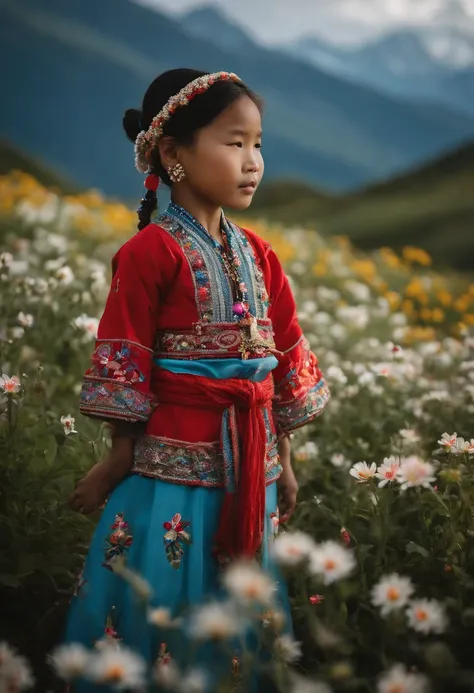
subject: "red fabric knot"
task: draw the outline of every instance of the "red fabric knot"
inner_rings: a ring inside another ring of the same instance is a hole
[[[160,179],[158,175],[156,174],[149,174],[145,180],[144,185],[147,190],[155,191],[156,192],[158,188],[160,183]]]
[[[262,383],[239,379],[218,380],[189,374],[177,374],[158,368],[153,377],[153,390],[159,393],[159,402],[172,404],[186,400],[188,406],[205,407],[216,407],[223,410],[234,406],[237,410],[237,434],[241,447],[237,489],[233,492],[227,492],[224,499],[215,539],[217,553],[232,557],[254,557],[262,543],[265,517],[265,486],[266,428],[263,413],[263,407],[271,408],[274,391],[273,378],[270,374]]]

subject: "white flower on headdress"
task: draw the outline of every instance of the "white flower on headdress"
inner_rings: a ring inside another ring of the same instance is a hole
[[[138,135],[135,141],[135,165],[138,171],[142,173],[147,173],[149,166],[145,156],[145,152],[147,148],[146,131],[142,130]]]

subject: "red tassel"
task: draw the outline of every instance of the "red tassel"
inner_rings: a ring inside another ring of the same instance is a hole
[[[145,180],[144,185],[147,190],[150,190],[156,192],[158,188],[160,183],[160,179],[158,175],[156,174],[149,174]]]

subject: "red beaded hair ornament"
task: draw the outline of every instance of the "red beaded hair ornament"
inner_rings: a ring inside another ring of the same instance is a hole
[[[233,73],[223,71],[209,74],[199,77],[188,84],[175,95],[170,98],[158,114],[154,117],[148,130],[142,130],[138,135],[135,142],[135,165],[138,171],[145,173],[149,173],[150,169],[150,160],[151,154],[156,147],[160,139],[163,135],[163,126],[171,117],[178,108],[188,105],[197,95],[205,92],[218,81],[228,81],[241,82],[240,78]]]

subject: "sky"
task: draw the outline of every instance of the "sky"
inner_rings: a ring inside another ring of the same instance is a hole
[[[454,23],[464,26],[467,14],[472,23],[474,37],[474,0],[136,0],[144,4],[151,5],[168,12],[177,13],[205,4],[219,7],[262,42],[279,44],[291,41],[301,36],[314,35],[339,43],[358,43],[392,28],[403,25],[445,24]]]

